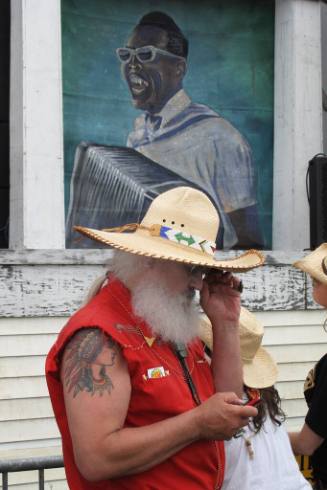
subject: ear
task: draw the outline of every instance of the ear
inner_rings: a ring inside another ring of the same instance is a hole
[[[176,74],[179,80],[183,80],[187,70],[187,65],[185,60],[179,60],[176,64]]]

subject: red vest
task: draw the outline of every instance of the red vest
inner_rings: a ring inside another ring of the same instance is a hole
[[[72,444],[65,409],[62,385],[60,379],[60,354],[71,336],[79,329],[86,327],[98,327],[110,335],[121,347],[122,352],[127,361],[132,385],[131,399],[125,424],[126,427],[138,427],[153,423],[182,413],[195,407],[191,393],[183,375],[182,369],[170,345],[156,338],[151,347],[145,337],[152,337],[151,331],[144,322],[140,324],[132,313],[129,292],[118,280],[114,279],[97,294],[90,303],[73,315],[60,334],[48,355],[46,363],[46,376],[53,408],[62,438],[64,460],[68,484],[71,490],[122,490],[126,489],[141,490],[212,490],[221,488],[224,471],[224,450],[222,442],[212,441],[197,441],[184,448],[164,462],[142,473],[96,483],[90,483],[81,476],[74,462]],[[188,350],[187,363],[200,398],[203,402],[215,392],[210,368],[204,357],[201,341],[194,341]]]

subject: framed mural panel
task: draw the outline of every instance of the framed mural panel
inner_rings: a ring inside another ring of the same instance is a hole
[[[62,0],[62,28],[65,166],[66,245],[70,248],[100,247],[87,239],[79,239],[72,230],[73,224],[95,228],[106,228],[139,221],[155,196],[176,185],[191,185],[204,191],[213,201],[220,216],[221,225],[217,240],[218,246],[225,248],[271,248],[272,222],[272,199],[274,40],[274,0],[205,0],[201,2],[190,0],[169,1],[131,0]]]

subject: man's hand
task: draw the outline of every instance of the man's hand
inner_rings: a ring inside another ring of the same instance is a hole
[[[239,279],[235,277],[229,272],[218,271],[212,269],[205,277],[200,295],[200,301],[202,308],[213,324],[217,322],[222,323],[238,323],[240,312],[240,293],[238,289],[240,283]]]
[[[199,438],[213,440],[226,440],[231,438],[241,427],[246,426],[249,422],[249,417],[255,417],[258,412],[256,408],[249,406],[243,406],[242,401],[233,393],[216,393],[195,409],[197,412],[197,421],[199,432]]]

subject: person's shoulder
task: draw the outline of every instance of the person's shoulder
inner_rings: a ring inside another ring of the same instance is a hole
[[[195,120],[198,119],[199,123],[202,127],[206,127],[206,137],[213,136],[222,140],[226,139],[226,142],[231,141],[235,144],[247,146],[249,145],[238,129],[229,121],[213,109],[203,104],[192,102],[189,107],[189,112]]]
[[[324,373],[327,377],[327,352],[316,364],[314,369],[318,377],[321,373]]]

